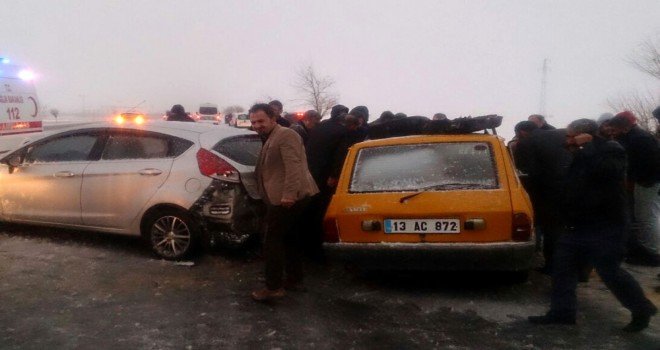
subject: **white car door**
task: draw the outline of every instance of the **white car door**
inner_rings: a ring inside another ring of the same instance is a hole
[[[46,223],[72,225],[78,225],[82,224],[81,215],[80,189],[84,170],[90,163],[89,155],[98,138],[98,134],[81,133],[70,133],[50,138],[22,148],[11,154],[21,156],[21,164],[15,167],[3,165],[0,175],[0,199],[2,203],[3,215],[12,221],[32,223]]]
[[[158,190],[168,177],[173,161],[168,148],[168,139],[164,136],[159,134],[122,130],[115,130],[109,137],[100,159],[86,168],[82,185],[81,197],[82,209],[82,220],[86,226],[102,227],[125,231],[139,214],[143,207]]]

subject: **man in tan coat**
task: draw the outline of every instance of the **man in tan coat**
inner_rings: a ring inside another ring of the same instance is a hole
[[[302,226],[300,218],[312,195],[318,193],[318,189],[308,169],[305,152],[301,137],[293,130],[278,125],[274,111],[268,104],[256,104],[248,111],[252,127],[262,138],[263,144],[255,171],[260,193],[267,206],[267,211],[265,219],[266,227],[264,247],[266,288],[254,291],[252,295],[253,299],[260,301],[282,297],[286,294],[284,286],[293,286],[302,281],[303,276],[300,246]]]

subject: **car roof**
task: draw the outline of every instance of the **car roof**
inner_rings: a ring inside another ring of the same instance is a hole
[[[358,148],[384,146],[429,143],[457,142],[474,141],[489,142],[495,140],[504,140],[499,136],[490,134],[478,133],[471,133],[467,134],[459,134],[417,135],[411,136],[391,137],[379,139],[368,140],[355,144],[354,147]]]
[[[157,132],[194,140],[200,139],[203,134],[205,140],[215,140],[215,142],[228,137],[242,135],[257,135],[254,131],[204,123],[154,120],[150,120],[142,124],[136,124],[128,122],[123,124],[108,121],[100,122],[76,123],[69,126],[59,126],[46,129],[43,133],[35,134],[29,141],[33,141],[64,132],[87,129],[109,128],[135,130],[143,130]]]

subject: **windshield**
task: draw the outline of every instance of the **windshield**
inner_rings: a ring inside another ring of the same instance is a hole
[[[202,114],[206,114],[208,115],[213,114],[217,114],[218,112],[218,111],[217,107],[200,107],[199,109],[199,113]]]
[[[436,143],[362,148],[358,153],[352,175],[349,191],[354,193],[367,192],[438,191],[476,189],[491,189],[498,188],[497,173],[490,144],[482,142],[457,142],[453,143]]]

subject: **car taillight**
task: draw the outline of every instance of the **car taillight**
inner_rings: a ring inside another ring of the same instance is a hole
[[[335,243],[339,242],[339,235],[337,223],[335,219],[325,219],[323,224],[324,234],[324,241],[330,243]]]
[[[239,172],[230,164],[221,158],[209,151],[201,147],[196,156],[197,156],[198,166],[201,173],[206,176],[218,178],[229,181],[236,182],[240,182]]]
[[[512,240],[520,242],[525,241],[529,241],[532,237],[532,222],[531,218],[527,215],[523,213],[517,213],[513,215],[512,236]]]

